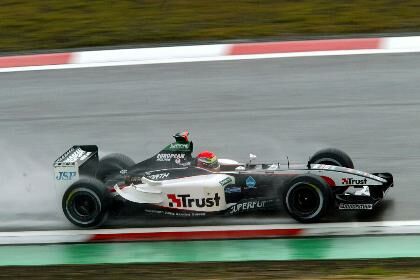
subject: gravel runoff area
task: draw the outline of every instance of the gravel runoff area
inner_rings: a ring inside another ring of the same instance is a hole
[[[277,279],[283,278],[304,279],[416,279],[420,277],[420,258],[410,259],[358,260],[350,261],[346,260],[332,261],[312,261],[254,262],[200,263],[140,264],[114,265],[82,265],[31,267],[16,266],[12,267],[1,267],[0,272],[0,279],[76,279],[80,280],[89,279],[99,279],[103,280],[112,279],[196,279],[200,278],[209,279]]]

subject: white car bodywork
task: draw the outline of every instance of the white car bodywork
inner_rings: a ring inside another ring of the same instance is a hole
[[[155,204],[163,207],[189,210],[196,211],[215,212],[225,210],[227,207],[225,198],[224,185],[219,182],[227,180],[234,185],[236,179],[231,175],[214,173],[216,174],[203,175],[162,181],[155,181],[142,177],[142,184],[132,185],[122,188],[117,185],[113,186],[117,193],[127,200],[138,203],[144,203]],[[163,174],[166,171],[162,170]]]
[[[342,167],[319,164],[312,164],[309,169],[305,166],[301,165],[297,166],[282,166],[274,164],[264,169],[243,170],[232,172],[224,172],[166,180],[157,180],[168,177],[170,170],[162,170],[156,175],[156,181],[143,176],[141,184],[133,184],[129,186],[122,187],[117,185],[114,186],[115,191],[124,198],[130,201],[138,203],[152,204],[166,208],[194,211],[215,212],[225,210],[233,204],[226,204],[225,197],[225,186],[235,184],[235,174],[242,174],[252,176],[264,174],[268,176],[291,176],[309,173],[320,176],[332,187],[353,185],[349,190],[351,195],[364,196],[369,195],[367,186],[381,185],[387,181],[380,177],[361,171]]]

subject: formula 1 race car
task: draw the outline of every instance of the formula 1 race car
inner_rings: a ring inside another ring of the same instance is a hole
[[[335,207],[340,210],[371,210],[382,201],[387,190],[394,185],[391,173],[368,173],[355,170],[351,158],[345,153],[337,149],[323,149],[314,154],[306,164],[295,165],[275,163],[264,164],[251,162],[245,163],[219,158],[220,170],[216,172],[195,166],[196,159],[192,156],[193,144],[188,138],[188,132],[175,134],[175,141],[154,156],[137,164],[127,156],[120,154],[111,154],[99,159],[97,146],[91,145],[73,146],[54,162],[55,176],[57,188],[62,191],[62,208],[69,221],[80,227],[97,227],[111,214],[115,215],[124,208],[136,205],[139,210],[154,214],[171,216],[186,217],[217,215],[230,215],[263,209],[282,207],[296,220],[302,222],[316,222],[326,215],[328,209]]]

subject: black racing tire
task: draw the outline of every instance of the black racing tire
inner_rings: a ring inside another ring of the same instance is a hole
[[[332,197],[332,192],[330,188],[324,180],[318,176],[311,174],[305,174],[296,176],[286,183],[286,187],[283,193],[283,199],[284,207],[290,216],[299,222],[310,223],[319,221],[327,212],[331,205]]]
[[[104,182],[108,176],[116,173],[120,171],[128,168],[134,165],[135,163],[131,158],[123,154],[115,153],[108,155],[104,157],[99,161],[98,166],[96,173],[96,178],[101,181]]]
[[[342,151],[338,149],[332,148],[326,148],[328,149],[323,149],[317,152],[310,158],[309,162],[313,164],[325,164],[329,165],[340,166],[349,168],[354,169],[354,165],[352,160],[349,155]]]
[[[62,203],[62,209],[67,219],[76,226],[86,228],[92,228],[100,226],[106,219],[108,213],[108,209],[110,198],[109,194],[102,182],[94,178],[82,178],[71,185],[66,191],[63,196]]]

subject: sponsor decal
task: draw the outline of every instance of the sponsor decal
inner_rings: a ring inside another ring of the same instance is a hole
[[[175,163],[181,166],[190,166],[191,164],[191,162],[181,162],[181,158],[176,158],[175,161]],[[182,159],[184,159],[183,157]]]
[[[225,188],[225,193],[240,193],[241,191],[241,187],[235,186],[229,186]]]
[[[122,170],[120,170],[120,174],[124,175],[127,174],[128,170],[124,169]]]
[[[233,182],[232,178],[228,177],[224,179],[219,182],[222,187],[223,187],[232,183]]]
[[[354,204],[340,203],[339,205],[339,209],[344,210],[372,210],[373,206],[373,204]]]
[[[247,211],[257,209],[269,207],[267,206],[275,200],[270,199],[268,200],[255,200],[242,202],[235,204],[237,205],[232,206],[229,212],[230,214]]]
[[[71,180],[78,174],[75,172],[59,172],[59,173],[56,177],[57,180]]]
[[[152,180],[156,180],[163,179],[167,178],[170,174],[171,173],[160,173],[158,174],[148,175],[148,178]]]
[[[142,176],[127,176],[126,175],[125,180],[126,185],[129,185],[133,183],[133,184],[137,184],[142,183]]]
[[[182,217],[202,217],[207,215],[207,213],[203,212],[191,211],[193,212],[175,212],[168,210],[161,210],[149,209],[145,209],[145,212],[150,214],[159,215],[173,216]]]
[[[185,154],[173,154],[167,153],[169,154],[158,154],[157,157],[157,161],[172,161],[170,160],[174,159],[179,162],[182,161],[180,160],[185,158]]]
[[[249,188],[255,188],[256,184],[256,182],[254,178],[250,176],[246,179],[246,186]]]
[[[74,149],[73,147],[71,148],[56,160],[56,162],[62,162],[63,158],[64,159],[75,150]]]
[[[362,179],[346,178],[342,178],[341,181],[342,179],[342,184],[347,185],[365,185],[367,183],[367,179],[366,178]]]
[[[171,145],[170,143],[169,149],[174,150],[184,150],[189,148],[189,143],[172,143]]]
[[[170,207],[183,208],[190,208],[195,207],[200,208],[218,206],[220,205],[220,200],[221,198],[218,193],[215,193],[214,197],[202,198],[193,198],[188,194],[167,194],[168,199],[170,200],[169,205]]]
[[[78,161],[78,160],[82,161],[84,160],[91,155],[92,152],[87,152],[81,149],[82,148],[78,148],[74,150],[71,150],[62,156],[56,161],[58,162],[65,163],[69,163]]]
[[[175,161],[178,165],[186,167],[184,166],[190,166],[191,164],[191,162],[186,162],[182,163],[180,159],[176,159]]]

